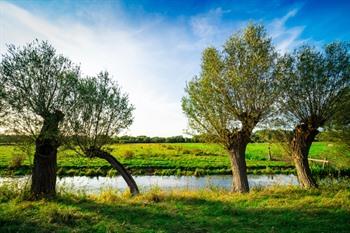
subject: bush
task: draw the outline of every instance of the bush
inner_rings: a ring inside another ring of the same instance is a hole
[[[124,155],[123,155],[125,159],[129,159],[134,158],[132,157],[136,154],[134,152],[130,150],[126,150],[124,153]]]
[[[25,156],[22,154],[17,153],[13,155],[10,161],[9,168],[17,168],[21,167],[25,159]]]

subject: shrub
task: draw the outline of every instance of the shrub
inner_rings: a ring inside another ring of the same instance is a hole
[[[130,159],[134,157],[135,153],[134,152],[130,150],[126,150],[124,153],[124,155],[123,155],[125,159]]]
[[[11,159],[9,164],[9,168],[17,168],[21,167],[25,159],[25,156],[23,154],[17,153],[13,155]]]

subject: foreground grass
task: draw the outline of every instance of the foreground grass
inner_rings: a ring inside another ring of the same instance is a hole
[[[108,191],[96,196],[62,194],[54,200],[26,201],[12,191],[0,189],[0,232],[202,232],[338,232],[349,232],[350,222],[350,192],[349,187],[342,187],[324,188],[306,191],[295,187],[276,187],[260,190],[254,190],[248,194],[234,194],[224,191],[216,190],[186,191],[169,191],[165,192],[157,189],[133,198],[126,194],[115,193]]]
[[[111,153],[115,156],[136,175],[146,174],[165,175],[198,175],[221,174],[231,174],[230,164],[228,156],[225,150],[218,145],[214,144],[190,143],[179,143],[169,144],[165,143],[163,144],[115,144],[108,147]],[[248,169],[248,173],[258,174],[279,173],[294,173],[294,167],[289,158],[278,144],[258,143],[248,145],[246,156]],[[77,156],[73,151],[60,149],[58,156],[59,175],[115,175],[115,172],[106,161],[99,159],[90,159]],[[326,158],[330,161],[330,168],[338,170],[350,169],[350,152],[341,145],[332,143],[322,142],[317,142],[312,145],[310,152],[310,157],[323,159]],[[12,170],[8,169],[14,155],[23,153],[15,146],[0,146],[0,174],[5,175],[9,173],[13,173],[19,175],[28,174],[30,170],[28,157],[24,155],[23,165]],[[316,170],[320,168],[321,164],[313,163],[312,165]],[[268,160],[269,147],[270,147],[273,160]]]

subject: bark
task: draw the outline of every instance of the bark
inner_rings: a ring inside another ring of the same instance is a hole
[[[245,153],[245,149],[241,149],[231,150],[230,151],[230,157],[233,176],[233,182],[232,186],[234,192],[238,192],[243,193],[249,192],[249,187],[246,168]]]
[[[232,182],[233,192],[236,192],[245,193],[249,192],[249,186],[247,174],[247,170],[245,158],[245,153],[247,145],[249,141],[249,136],[244,134],[240,132],[232,139],[232,143],[229,147],[229,152],[233,177],[233,184]]]
[[[315,188],[318,186],[312,176],[308,161],[308,156],[311,145],[315,138],[318,133],[318,131],[316,128],[308,126],[307,124],[302,124],[297,126],[296,126],[293,139],[291,144],[292,150],[292,155],[296,168],[298,179],[301,187],[306,188]]]
[[[106,160],[119,172],[126,182],[132,195],[134,196],[140,193],[137,185],[133,178],[123,165],[113,156],[109,153],[100,149],[92,148],[90,148],[87,153],[90,157],[96,157],[101,158]]]
[[[43,126],[39,135],[35,142],[36,146],[35,150],[33,167],[32,172],[32,177],[31,192],[34,198],[49,197],[55,196],[56,192],[56,181],[57,159],[57,150],[60,144],[58,139],[59,135],[59,131],[58,127],[59,123],[63,120],[63,114],[59,111],[55,111],[55,113],[48,115],[44,118]]]

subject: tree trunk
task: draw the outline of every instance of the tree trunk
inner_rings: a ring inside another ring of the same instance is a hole
[[[36,141],[36,150],[34,156],[34,160],[32,172],[32,179],[31,192],[36,198],[45,197],[55,196],[56,192],[56,181],[57,159],[57,147],[54,141],[47,139],[48,140],[38,138]]]
[[[140,193],[137,185],[133,178],[121,163],[113,156],[107,152],[100,149],[92,148],[90,148],[88,152],[88,155],[91,157],[98,157],[106,160],[119,172],[126,182],[132,195],[134,196]]]
[[[58,138],[59,134],[58,123],[63,120],[63,114],[59,111],[55,111],[55,113],[48,115],[44,120],[43,126],[39,135],[35,142],[36,146],[35,150],[33,167],[32,172],[32,177],[31,192],[34,198],[49,197],[55,196],[56,192],[56,181],[57,159],[57,150],[60,144]]]
[[[291,143],[292,151],[292,155],[296,168],[298,179],[301,187],[306,188],[314,188],[318,186],[312,176],[308,161],[308,156],[311,145],[315,138],[318,133],[317,129],[309,127],[305,124],[301,124],[303,125],[298,125],[295,129],[294,136]]]
[[[232,171],[233,175],[233,181],[232,185],[234,193],[235,192],[245,193],[249,192],[249,185],[247,175],[247,171],[245,157],[245,152],[247,144],[248,143],[237,143],[235,147],[231,148],[229,151],[230,158]]]

